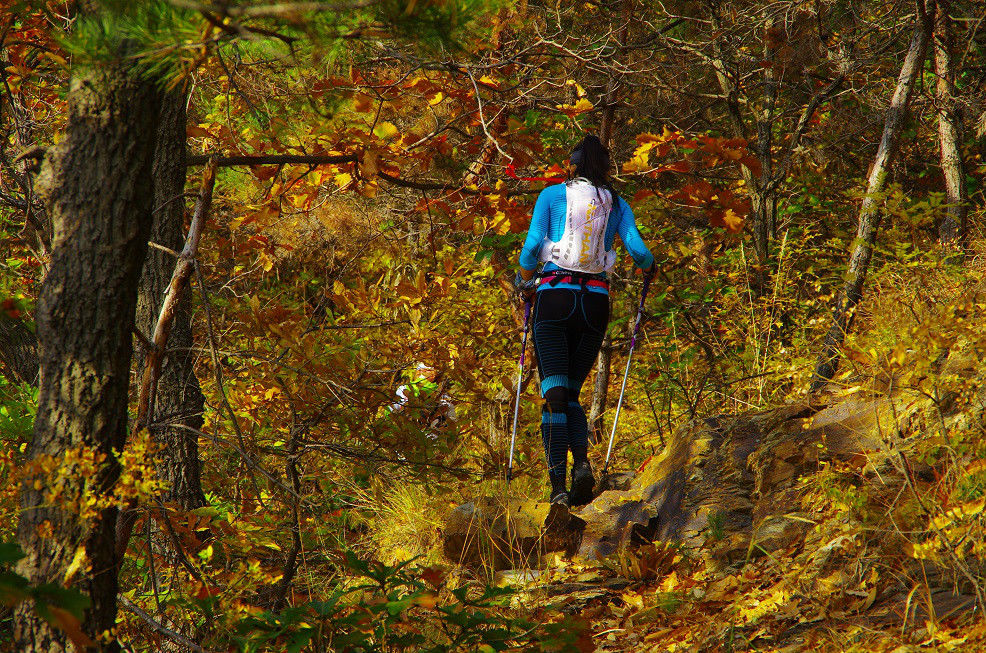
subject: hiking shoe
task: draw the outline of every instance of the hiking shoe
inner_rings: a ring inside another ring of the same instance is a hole
[[[550,500],[549,511],[545,521],[545,528],[560,528],[567,524],[570,516],[569,509],[569,494],[563,488],[552,492]]]
[[[572,483],[570,493],[570,506],[582,506],[591,502],[593,498],[592,493],[595,481],[589,461],[585,460],[577,463],[573,466],[572,473]]]

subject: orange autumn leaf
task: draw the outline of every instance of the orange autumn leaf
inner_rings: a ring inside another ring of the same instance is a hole
[[[81,628],[81,621],[70,612],[64,609],[52,606],[48,606],[46,610],[49,616],[47,620],[50,624],[63,631],[78,649],[83,650],[97,645]]]

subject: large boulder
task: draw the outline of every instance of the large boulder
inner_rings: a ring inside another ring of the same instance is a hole
[[[689,549],[702,549],[714,559],[730,562],[784,546],[801,536],[811,516],[798,513],[797,480],[818,470],[821,461],[842,460],[865,454],[876,464],[887,455],[884,434],[915,414],[916,403],[891,405],[889,398],[848,400],[817,411],[806,405],[794,405],[754,415],[724,416],[694,420],[675,430],[663,452],[647,460],[626,491],[604,491],[578,514],[587,523],[579,553],[586,558],[602,557],[635,540],[672,540]]]

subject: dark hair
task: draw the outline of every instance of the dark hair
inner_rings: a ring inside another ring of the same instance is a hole
[[[590,134],[585,136],[572,153],[571,161],[576,167],[575,174],[588,180],[598,187],[610,188],[609,175],[611,162],[609,151],[597,136]]]

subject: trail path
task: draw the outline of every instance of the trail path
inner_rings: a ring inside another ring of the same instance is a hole
[[[506,511],[494,501],[468,503],[454,510],[444,530],[445,555],[460,564],[492,566],[503,571],[499,577],[564,612],[580,615],[591,624],[596,650],[731,650],[751,647],[760,650],[848,650],[857,642],[868,642],[862,650],[908,651],[900,646],[932,646],[937,650],[986,650],[986,622],[974,611],[975,595],[954,572],[912,556],[915,539],[895,528],[895,512],[913,509],[907,492],[934,479],[934,471],[915,462],[901,463],[899,433],[920,432],[931,418],[928,398],[895,396],[851,398],[819,409],[797,404],[759,414],[708,418],[685,424],[673,434],[664,452],[647,460],[620,488],[603,491],[590,505],[574,512],[569,528],[549,533],[540,528],[548,507],[542,502],[512,502]],[[525,584],[523,568],[540,569],[536,578]],[[849,496],[855,486],[866,501]]]

